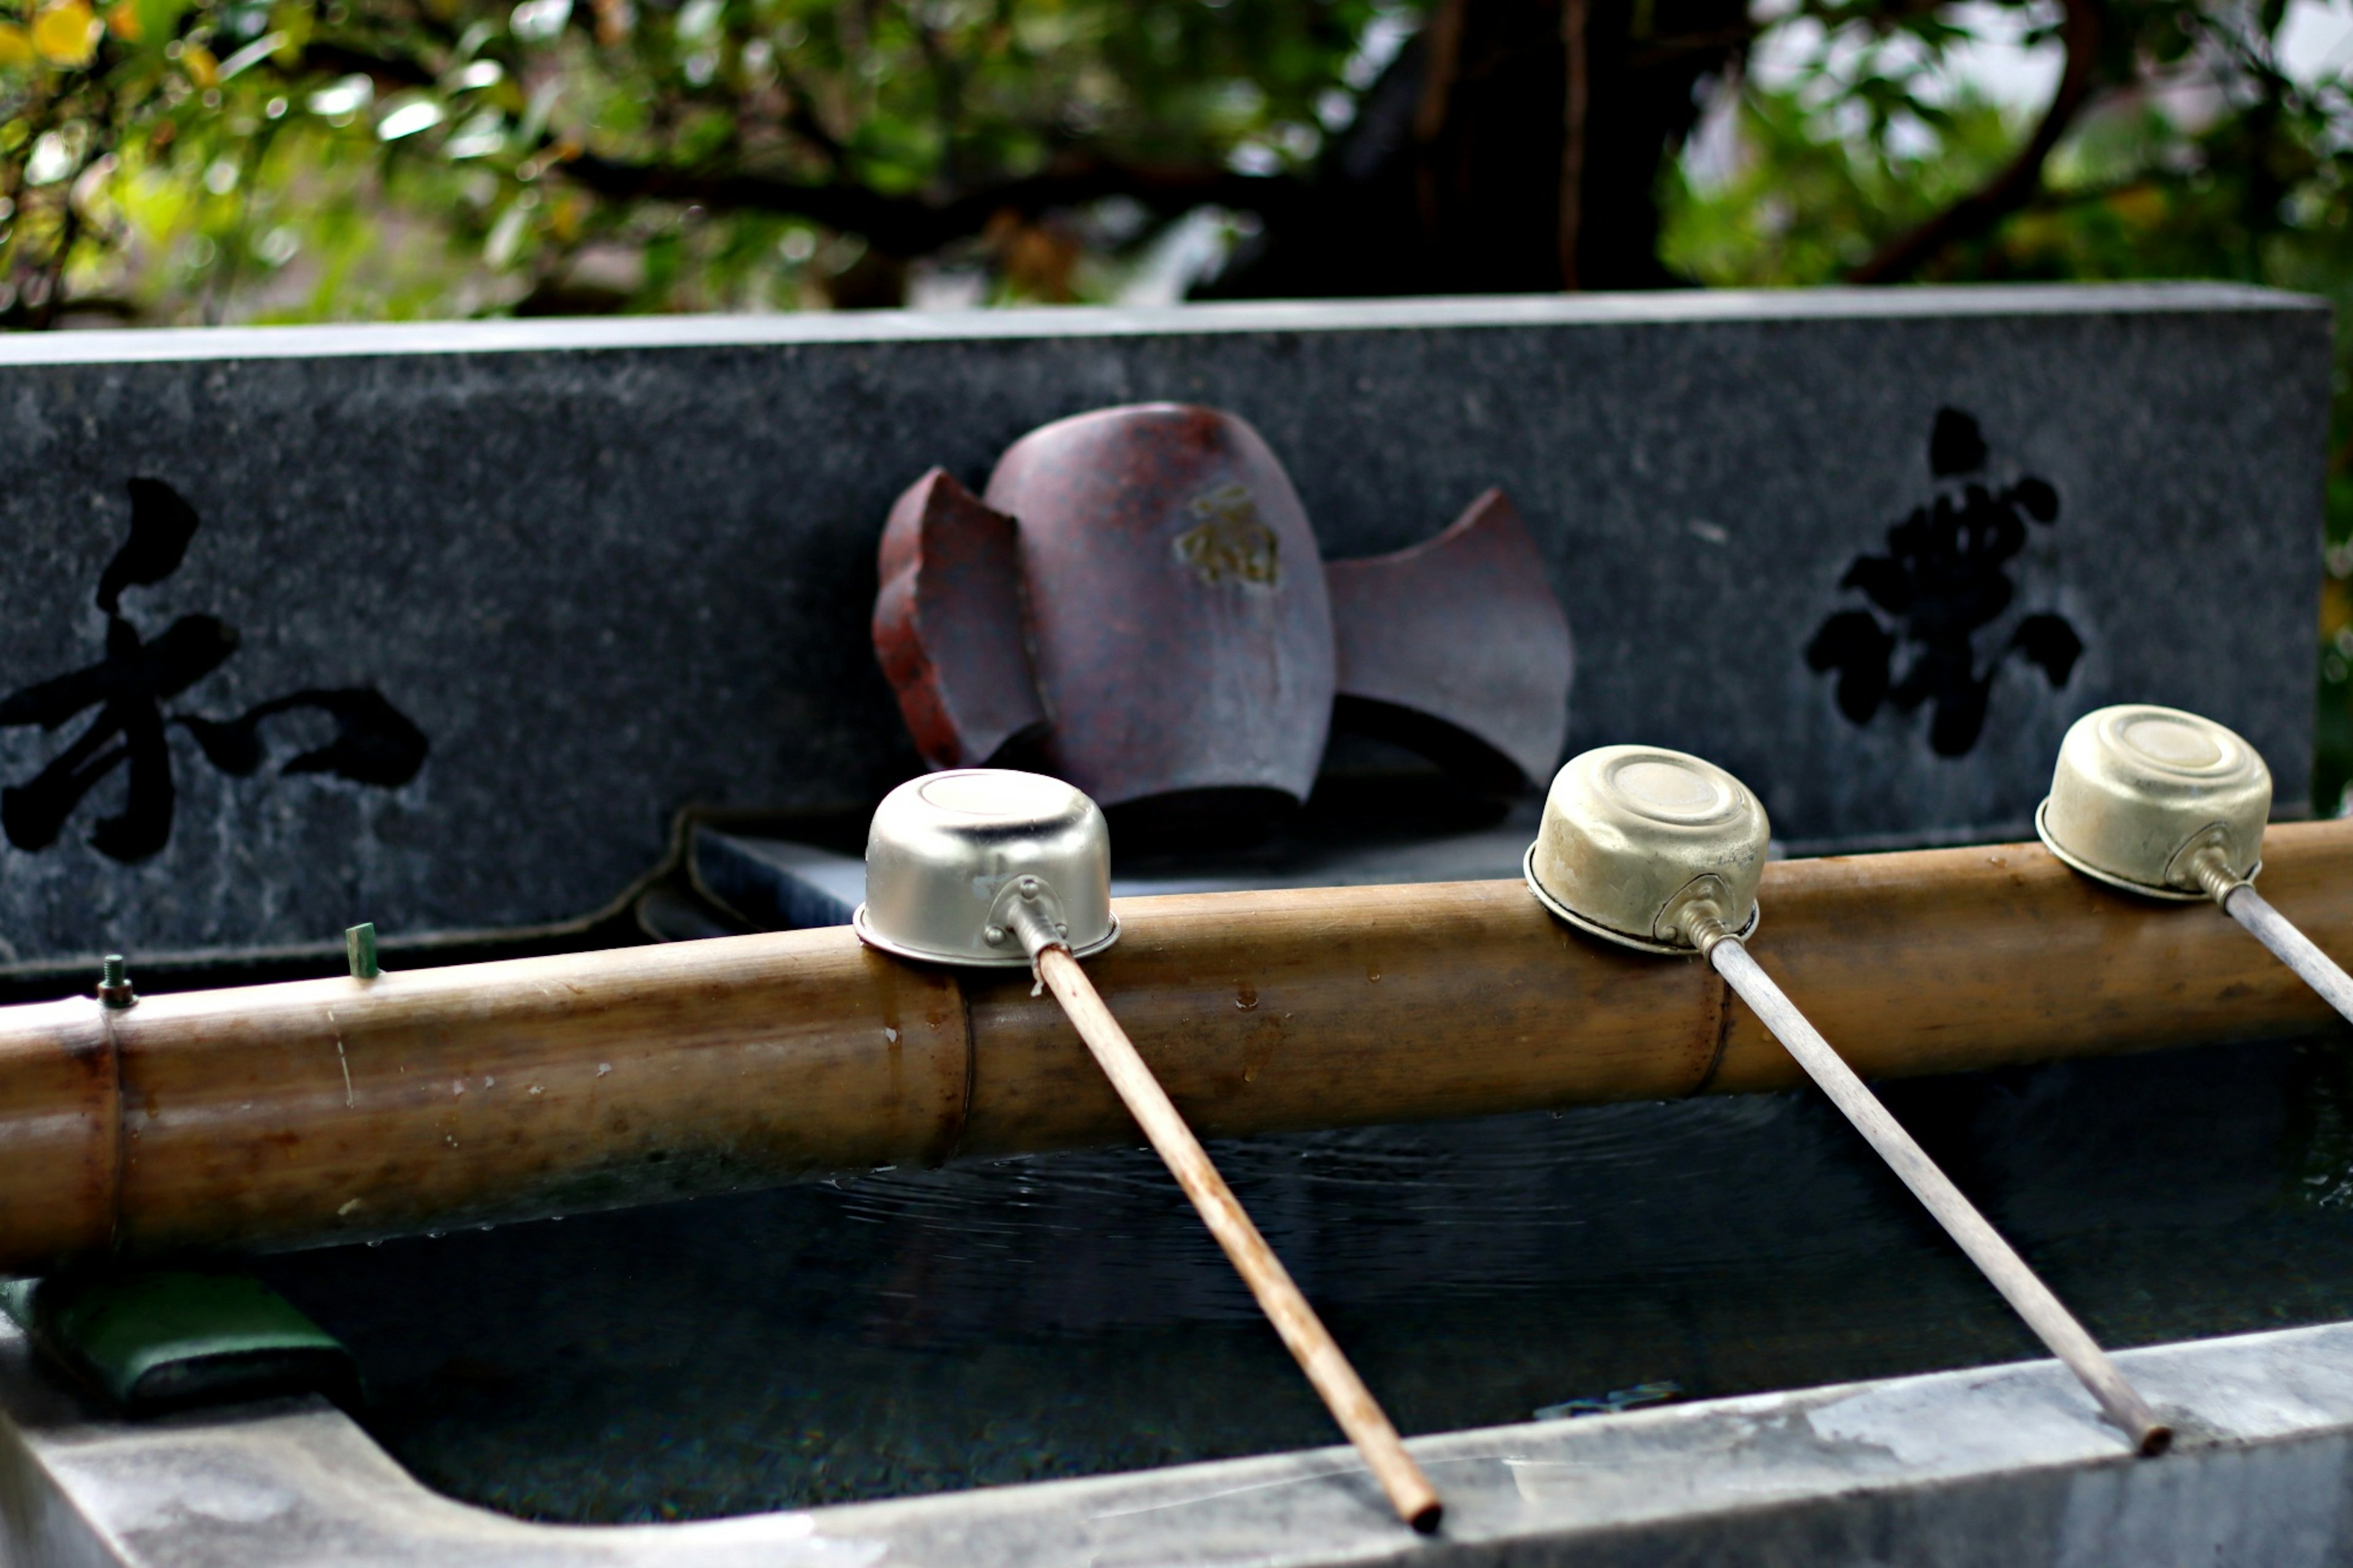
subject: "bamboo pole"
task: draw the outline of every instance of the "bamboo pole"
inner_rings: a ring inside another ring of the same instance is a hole
[[[841,928],[144,999],[118,1011],[87,998],[0,1010],[0,1272],[37,1272],[79,1256],[311,1245],[687,1196],[871,1166],[1125,1142],[1135,1124],[1051,999],[1031,997],[1027,975],[997,980],[890,961]],[[1802,1078],[1788,1053],[1703,963],[1662,962],[1577,937],[1514,881],[1205,895],[1123,901],[1123,941],[1088,968],[1103,999],[1187,1123],[1206,1137],[1789,1087]],[[1776,973],[1865,1079],[2339,1027],[2325,1001],[2230,924],[2100,888],[2031,844],[1775,864],[1763,885]],[[2339,963],[2353,955],[2353,821],[2274,826],[2265,838],[2264,896]]]

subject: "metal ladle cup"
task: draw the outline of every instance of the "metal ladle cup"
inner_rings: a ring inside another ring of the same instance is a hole
[[[2075,721],[2063,740],[2051,793],[2036,813],[2037,832],[2054,856],[2078,871],[2113,887],[2154,899],[2194,901],[2211,899],[2260,941],[2344,1016],[2353,1020],[2353,980],[2255,890],[2262,841],[2272,801],[2272,775],[2253,745],[2226,727],[2193,713],[2137,703],[2098,709]]]
[[[867,944],[902,957],[961,966],[1024,968],[1032,965],[1030,943],[1016,928],[1041,921],[1028,935],[1067,946],[1075,957],[1093,956],[1116,942],[1119,925],[1110,908],[1109,833],[1103,812],[1088,795],[1057,778],[1010,770],[961,769],[922,776],[897,786],[880,805],[871,824],[867,853],[867,898],[851,917],[853,927]]]
[[[2122,889],[2158,899],[2198,900],[2253,879],[2273,795],[2272,776],[2255,750],[2232,731],[2197,715],[2153,705],[2120,705],[2096,710],[2075,721],[2063,740],[2051,793],[2035,814],[2038,834],[2059,858],[2090,877]]]
[[[1770,824],[1760,803],[1736,777],[1703,759],[1660,748],[1615,746],[1582,753],[1562,767],[1549,793],[1538,837],[1525,859],[1530,889],[1547,908],[1588,934],[1646,952],[1704,955],[1898,1175],[2052,1352],[2073,1372],[2143,1455],[2163,1452],[2172,1434],[2066,1309],[1965,1197],[1756,963],[1743,940],[1758,923],[1757,895],[1767,855]]]
[[[1556,916],[1602,940],[1655,953],[1687,954],[1696,951],[1685,929],[1695,908],[1704,902],[1719,921],[1745,937],[1754,931],[1760,913],[1756,899],[1770,829],[1761,805],[1730,773],[1685,753],[1645,746],[1616,745],[1581,752],[1560,769],[1548,792],[1540,828],[1523,862],[1529,888]]]
[[[1391,1424],[1219,1173],[1076,961],[1111,946],[1119,933],[1109,902],[1109,834],[1101,808],[1083,793],[1055,778],[1006,770],[965,769],[923,776],[893,789],[871,819],[867,856],[867,898],[853,915],[853,927],[866,944],[902,957],[965,967],[1031,967],[1040,985],[1050,989],[1106,1075],[1404,1521],[1424,1532],[1438,1527],[1443,1505]]]

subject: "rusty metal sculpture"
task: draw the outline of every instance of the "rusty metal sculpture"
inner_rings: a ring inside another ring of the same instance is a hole
[[[883,531],[873,641],[920,752],[934,768],[979,765],[1022,742],[1034,763],[1110,805],[1258,793],[1303,802],[1312,788],[1334,718],[1421,752],[1486,787],[1521,788],[1547,775],[1565,740],[1571,658],[1568,628],[1535,543],[1501,490],[1488,490],[1436,539],[1390,555],[1326,564],[1282,463],[1247,422],[1214,408],[1162,404],[1108,408],[1052,423],[1021,437],[1001,458],[981,499],[935,468],[900,497]]]

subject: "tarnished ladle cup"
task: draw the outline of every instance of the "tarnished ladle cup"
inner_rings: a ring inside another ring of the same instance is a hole
[[[1077,962],[1112,945],[1119,932],[1109,901],[1109,838],[1103,814],[1090,797],[1056,778],[1007,770],[970,769],[930,774],[901,785],[881,803],[869,831],[866,900],[852,916],[857,933],[869,945],[902,957],[957,966],[1029,968],[1054,996],[1403,1520],[1420,1531],[1437,1529],[1442,1502],[1390,1422],[1219,1173]]]
[[[1623,744],[1584,752],[1563,766],[1551,787],[1537,839],[1525,858],[1527,882],[1537,899],[1562,919],[1595,937],[1651,953],[1704,956],[1915,1194],[2055,1356],[2077,1376],[2141,1454],[2161,1453],[2172,1435],[2087,1332],[1757,965],[1743,941],[1758,926],[1757,898],[1769,832],[1766,812],[1751,793],[1728,773],[1688,753]]]
[[[2146,704],[2106,707],[2078,719],[2063,738],[2051,793],[2036,813],[2037,832],[2057,858],[2099,881],[2147,898],[2187,901],[2214,900],[2343,1016],[2353,1020],[2353,980],[2255,890],[2262,841],[2272,802],[2272,778],[2259,753],[2242,738],[2219,723],[2185,711]]]

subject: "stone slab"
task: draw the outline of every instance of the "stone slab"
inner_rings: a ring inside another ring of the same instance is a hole
[[[681,808],[839,809],[869,802],[917,766],[866,642],[876,538],[890,499],[934,462],[976,484],[1005,444],[1041,421],[1110,403],[1166,397],[1221,405],[1250,419],[1286,463],[1329,556],[1396,549],[1436,531],[1484,486],[1503,483],[1540,540],[1578,646],[1569,747],[1637,739],[1703,751],[1753,782],[1793,849],[2020,834],[2067,721],[2099,702],[2150,699],[2205,710],[2249,735],[2296,804],[2310,769],[2329,321],[2316,300],[2204,285],[1659,296],[78,334],[0,339],[0,531],[14,551],[0,608],[0,781],[17,789],[18,842],[0,848],[0,962],[322,942],[364,918],[392,937],[559,922],[608,904],[661,857]],[[1807,651],[1841,614],[1925,637],[1945,690],[1947,756],[1932,746],[1936,700],[1854,721]],[[1986,555],[1929,566],[1888,556],[1888,530],[1940,496],[1966,510],[1973,481],[2024,519]],[[1982,452],[1950,423],[1933,474],[1930,439],[1945,409],[1967,416]],[[124,559],[136,480],[149,480],[141,547]]]
[[[423,1489],[340,1412],[313,1398],[133,1424],[103,1416],[30,1360],[20,1334],[0,1330],[0,1552],[19,1568],[240,1568],[323,1563],[384,1568],[464,1562],[490,1568],[1041,1568],[1241,1563],[1305,1568],[1381,1563],[1547,1563],[1577,1568],[1704,1563],[1722,1568],[1882,1568],[1892,1562],[1952,1568],[2086,1568],[2124,1562],[2153,1568],[2321,1568],[2353,1557],[2353,1325],[2335,1324],[2122,1352],[2116,1360],[2181,1434],[2168,1457],[2137,1461],[2056,1362],[2037,1362],[1425,1437],[1409,1443],[1450,1504],[1443,1534],[1426,1540],[1398,1525],[1353,1453],[1338,1448],[696,1523],[600,1527],[537,1525],[457,1504]]]

